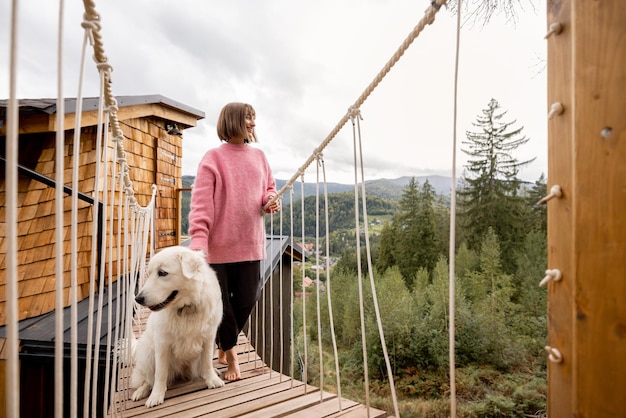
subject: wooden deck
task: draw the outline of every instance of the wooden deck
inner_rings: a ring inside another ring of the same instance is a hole
[[[142,418],[165,417],[257,417],[261,418],[276,417],[309,417],[313,418],[330,417],[385,417],[390,416],[384,411],[370,408],[369,413],[364,405],[345,399],[339,399],[335,394],[321,392],[319,388],[308,385],[269,369],[258,356],[243,334],[239,338],[237,349],[242,376],[241,380],[227,383],[223,388],[208,389],[202,380],[178,383],[168,388],[164,403],[156,407],[148,408],[144,405],[146,399],[134,402],[129,399],[133,389],[128,389],[118,392],[116,402],[108,417],[138,417]],[[214,358],[214,365],[221,373],[227,368]],[[121,377],[120,387],[125,387],[129,378]]]

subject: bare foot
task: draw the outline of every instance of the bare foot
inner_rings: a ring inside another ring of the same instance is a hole
[[[236,351],[233,347],[232,349],[226,351],[225,355],[227,362],[228,367],[224,374],[224,381],[235,381],[241,379],[240,370]]]
[[[218,362],[221,364],[228,365],[226,354],[223,350],[219,349],[218,350]]]

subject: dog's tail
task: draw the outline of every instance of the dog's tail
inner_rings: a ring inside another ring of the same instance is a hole
[[[115,349],[115,353],[119,363],[124,365],[131,366],[135,364],[137,340],[133,333],[131,333],[130,338],[124,338],[118,339]]]

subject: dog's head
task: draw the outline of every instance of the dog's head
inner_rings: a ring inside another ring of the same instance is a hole
[[[202,279],[208,267],[202,253],[180,246],[173,246],[162,250],[151,258],[147,270],[148,277],[145,284],[135,299],[137,303],[147,307],[153,311],[158,311],[168,307],[180,308],[194,303],[199,294],[198,287],[202,285]]]

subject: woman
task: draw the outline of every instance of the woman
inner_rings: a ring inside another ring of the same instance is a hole
[[[222,143],[219,147],[209,150],[200,162],[193,188],[189,218],[190,248],[205,252],[207,261],[216,272],[221,287],[224,310],[224,315],[217,334],[219,362],[229,365],[223,379],[232,382],[241,378],[235,347],[239,335],[260,295],[261,287],[261,262],[265,257],[265,228],[262,208],[276,195],[276,184],[263,151],[247,144],[257,141],[255,130],[255,111],[251,105],[243,103],[229,103],[221,110],[217,123],[217,134]],[[280,210],[280,203],[277,199],[266,210],[267,214]]]

